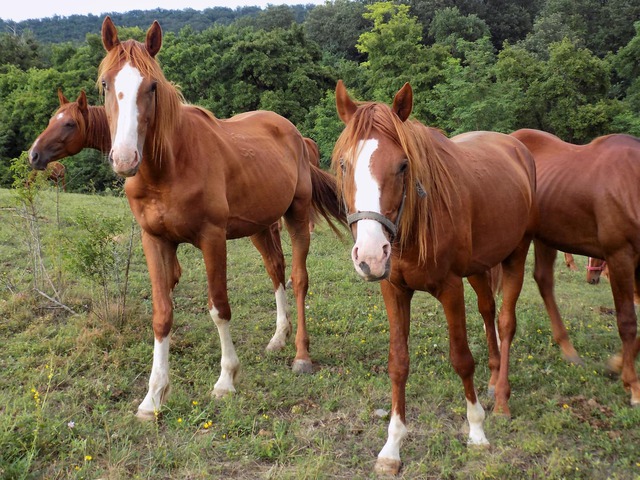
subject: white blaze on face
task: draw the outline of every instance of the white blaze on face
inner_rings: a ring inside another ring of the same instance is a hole
[[[136,165],[142,150],[143,139],[138,139],[138,112],[137,101],[138,91],[143,79],[139,71],[127,63],[120,71],[115,78],[114,85],[114,92],[118,105],[118,113],[116,134],[113,140],[112,155],[115,171],[125,171]]]
[[[362,276],[369,279],[377,279],[383,277],[386,273],[390,251],[390,246],[382,225],[377,220],[363,219],[356,222],[356,241],[352,251],[352,258],[356,271]],[[380,199],[381,193],[379,184],[372,174],[371,167],[372,158],[378,147],[378,141],[374,139],[361,141],[358,147],[359,154],[355,163],[354,173],[355,195],[355,212],[372,212],[381,213]]]

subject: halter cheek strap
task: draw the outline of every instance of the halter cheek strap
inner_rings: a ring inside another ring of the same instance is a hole
[[[391,241],[393,241],[397,235],[399,224],[404,208],[406,197],[406,190],[403,194],[402,200],[398,211],[395,224],[385,216],[375,211],[360,211],[353,213],[347,215],[347,220],[349,227],[360,220],[367,219],[376,221],[385,227],[389,232],[391,237]],[[426,197],[426,192],[423,186],[418,182],[416,182],[416,189],[419,197],[422,198]]]

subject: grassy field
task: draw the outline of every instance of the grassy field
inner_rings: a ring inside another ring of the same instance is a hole
[[[217,401],[209,395],[219,374],[220,351],[216,329],[208,315],[204,269],[199,251],[187,244],[178,250],[184,274],[174,293],[175,315],[170,359],[172,391],[165,409],[155,422],[141,423],[133,415],[146,390],[153,349],[150,289],[137,229],[133,233],[128,205],[123,198],[65,194],[46,189],[35,198],[35,222],[9,189],[0,191],[0,477],[10,479],[216,479],[372,479],[375,459],[386,438],[388,420],[375,411],[390,409],[390,382],[387,376],[388,326],[378,285],[362,282],[352,269],[349,240],[340,240],[322,223],[314,234],[308,263],[310,282],[307,310],[314,374],[301,377],[292,373],[293,345],[274,355],[264,350],[275,328],[275,303],[270,283],[256,250],[246,238],[228,243],[229,294],[233,310],[232,333],[242,366],[235,395]],[[410,374],[407,391],[408,436],[401,451],[404,463],[400,479],[640,479],[640,409],[632,409],[621,382],[604,374],[604,362],[620,346],[608,282],[595,287],[585,283],[584,258],[577,257],[581,271],[570,272],[557,260],[557,299],[573,340],[586,365],[565,364],[551,338],[548,319],[529,268],[518,310],[518,331],[511,355],[511,421],[488,414],[484,429],[492,445],[489,450],[468,449],[463,431],[466,408],[461,382],[449,364],[446,324],[440,305],[425,293],[416,294],[413,303]],[[476,382],[485,410],[493,406],[485,391],[488,378],[486,343],[472,290],[467,291],[469,337],[476,364]]]

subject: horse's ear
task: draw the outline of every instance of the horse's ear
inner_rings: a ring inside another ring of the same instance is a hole
[[[158,21],[154,21],[150,28],[148,30],[146,36],[146,40],[145,45],[147,50],[151,57],[155,57],[160,50],[162,43],[162,30]]]
[[[392,110],[403,122],[408,118],[412,110],[413,98],[412,89],[409,83],[405,83],[403,87],[396,93],[393,103]]]
[[[69,103],[69,101],[64,95],[61,88],[58,88],[57,92],[59,101],[61,106],[67,103]]]
[[[338,80],[335,93],[336,99],[336,106],[338,114],[341,120],[346,124],[350,121],[354,114],[357,109],[357,105],[349,96],[342,80]]]
[[[82,89],[76,101],[80,110],[84,112],[89,110],[88,109],[88,105],[85,91],[83,90]]]
[[[104,20],[102,26],[101,35],[102,33],[102,42],[104,47],[107,52],[111,51],[115,46],[119,45],[120,42],[118,38],[117,30],[109,15]]]

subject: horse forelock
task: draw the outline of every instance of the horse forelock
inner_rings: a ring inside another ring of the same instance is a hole
[[[106,54],[99,67],[98,76],[98,85],[102,94],[102,84],[100,80],[108,71],[122,69],[125,64],[129,63],[131,67],[137,69],[142,77],[152,78],[156,82],[155,109],[155,116],[152,155],[154,159],[160,160],[167,148],[180,119],[180,109],[184,102],[183,96],[178,88],[165,77],[157,60],[148,53],[144,44],[135,40],[130,39],[122,42]]]
[[[361,141],[371,138],[373,130],[399,145],[406,156],[409,167],[407,171],[405,207],[398,226],[398,240],[402,249],[414,246],[418,248],[420,261],[426,261],[430,238],[434,253],[437,245],[438,212],[450,212],[452,197],[457,194],[457,189],[431,136],[437,131],[428,128],[416,121],[409,120],[402,122],[387,105],[373,102],[359,104],[358,108],[336,143],[332,157],[332,166],[337,175],[339,191],[342,198],[353,196],[355,187],[354,179],[345,179],[343,175],[343,167],[354,167],[346,162],[353,162],[357,158]],[[418,192],[417,184],[427,193],[426,198]]]

